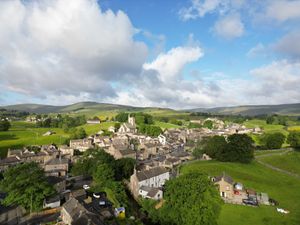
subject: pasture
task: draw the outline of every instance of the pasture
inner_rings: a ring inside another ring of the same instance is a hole
[[[255,162],[250,164],[230,163],[211,161],[196,161],[181,167],[181,173],[196,172],[194,171],[205,173],[212,176],[216,176],[224,172],[232,177],[237,182],[243,183],[246,187],[254,189],[259,192],[263,192],[268,193],[269,196],[279,202],[279,207],[289,210],[291,214],[283,215],[276,211],[275,207],[271,206],[264,206],[254,207],[239,205],[224,204],[222,207],[221,214],[219,218],[219,225],[228,225],[232,224],[241,225],[295,225],[300,224],[300,180],[296,178],[274,171]]]

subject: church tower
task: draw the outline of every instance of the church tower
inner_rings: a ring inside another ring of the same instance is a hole
[[[135,122],[135,118],[130,116],[130,113],[128,116],[128,123],[132,125],[134,128],[136,126]]]

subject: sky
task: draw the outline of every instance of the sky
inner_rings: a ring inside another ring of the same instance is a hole
[[[93,101],[138,106],[170,107],[176,109],[243,105],[300,103],[300,0],[120,0],[0,0],[0,105],[6,105],[24,103],[34,103],[58,105],[65,105],[82,101]]]

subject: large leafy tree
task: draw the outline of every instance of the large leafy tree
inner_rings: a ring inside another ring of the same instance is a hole
[[[291,131],[293,132],[290,132],[288,136],[287,141],[290,145],[292,147],[298,149],[300,149],[300,132],[298,131],[299,132],[295,131]]]
[[[207,175],[198,173],[188,173],[180,176],[167,182],[165,188],[164,199],[165,201],[162,207],[156,211],[152,210],[149,214],[155,221],[165,225],[189,225],[193,224],[210,225],[216,225],[220,211],[222,202],[216,189],[210,180]]]
[[[226,148],[227,143],[224,137],[225,136],[213,136],[213,137],[206,139],[205,138],[202,142],[204,152],[209,155],[209,156],[218,160],[223,161],[222,159],[224,158],[224,154],[226,154],[225,150]]]
[[[9,130],[9,129],[11,126],[10,122],[4,119],[5,120],[1,120],[1,117],[0,120],[0,131],[5,131]]]
[[[97,186],[104,187],[108,185],[113,182],[114,178],[114,171],[111,166],[110,166],[107,164],[99,164],[93,174],[93,180]]]
[[[267,133],[263,135],[261,141],[263,146],[268,149],[277,149],[281,148],[286,138],[283,134],[279,132],[274,132],[276,133]]]
[[[15,204],[23,206],[27,210],[37,211],[41,209],[43,204],[43,200],[47,197],[55,194],[55,190],[47,181],[43,170],[34,162],[30,163],[20,164],[5,171],[3,175],[3,179],[0,184],[1,185],[1,189],[7,193],[7,197],[4,199],[3,204],[8,205],[13,205]]]
[[[230,135],[227,139],[226,151],[224,155],[224,161],[247,163],[251,162],[254,157],[254,143],[252,139],[252,138],[245,134],[232,134],[234,135]]]

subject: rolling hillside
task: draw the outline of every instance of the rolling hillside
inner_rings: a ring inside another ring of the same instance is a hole
[[[205,112],[217,114],[238,115],[238,114],[251,116],[265,114],[272,114],[293,115],[300,115],[300,103],[296,103],[298,104],[292,104],[270,105],[253,105],[243,106],[227,107],[205,108],[200,108],[188,110],[191,112]]]
[[[118,111],[136,111],[157,112],[155,113],[164,112],[175,112],[174,110],[165,108],[145,107],[139,107],[127,106],[123,105],[111,104],[92,102],[80,102],[74,104],[62,106],[57,106],[37,104],[23,104],[4,106],[0,107],[0,108],[4,108],[10,110],[24,111],[32,113],[44,114],[51,113],[67,113],[90,114],[94,114],[98,112],[102,112],[107,111],[105,112]]]

